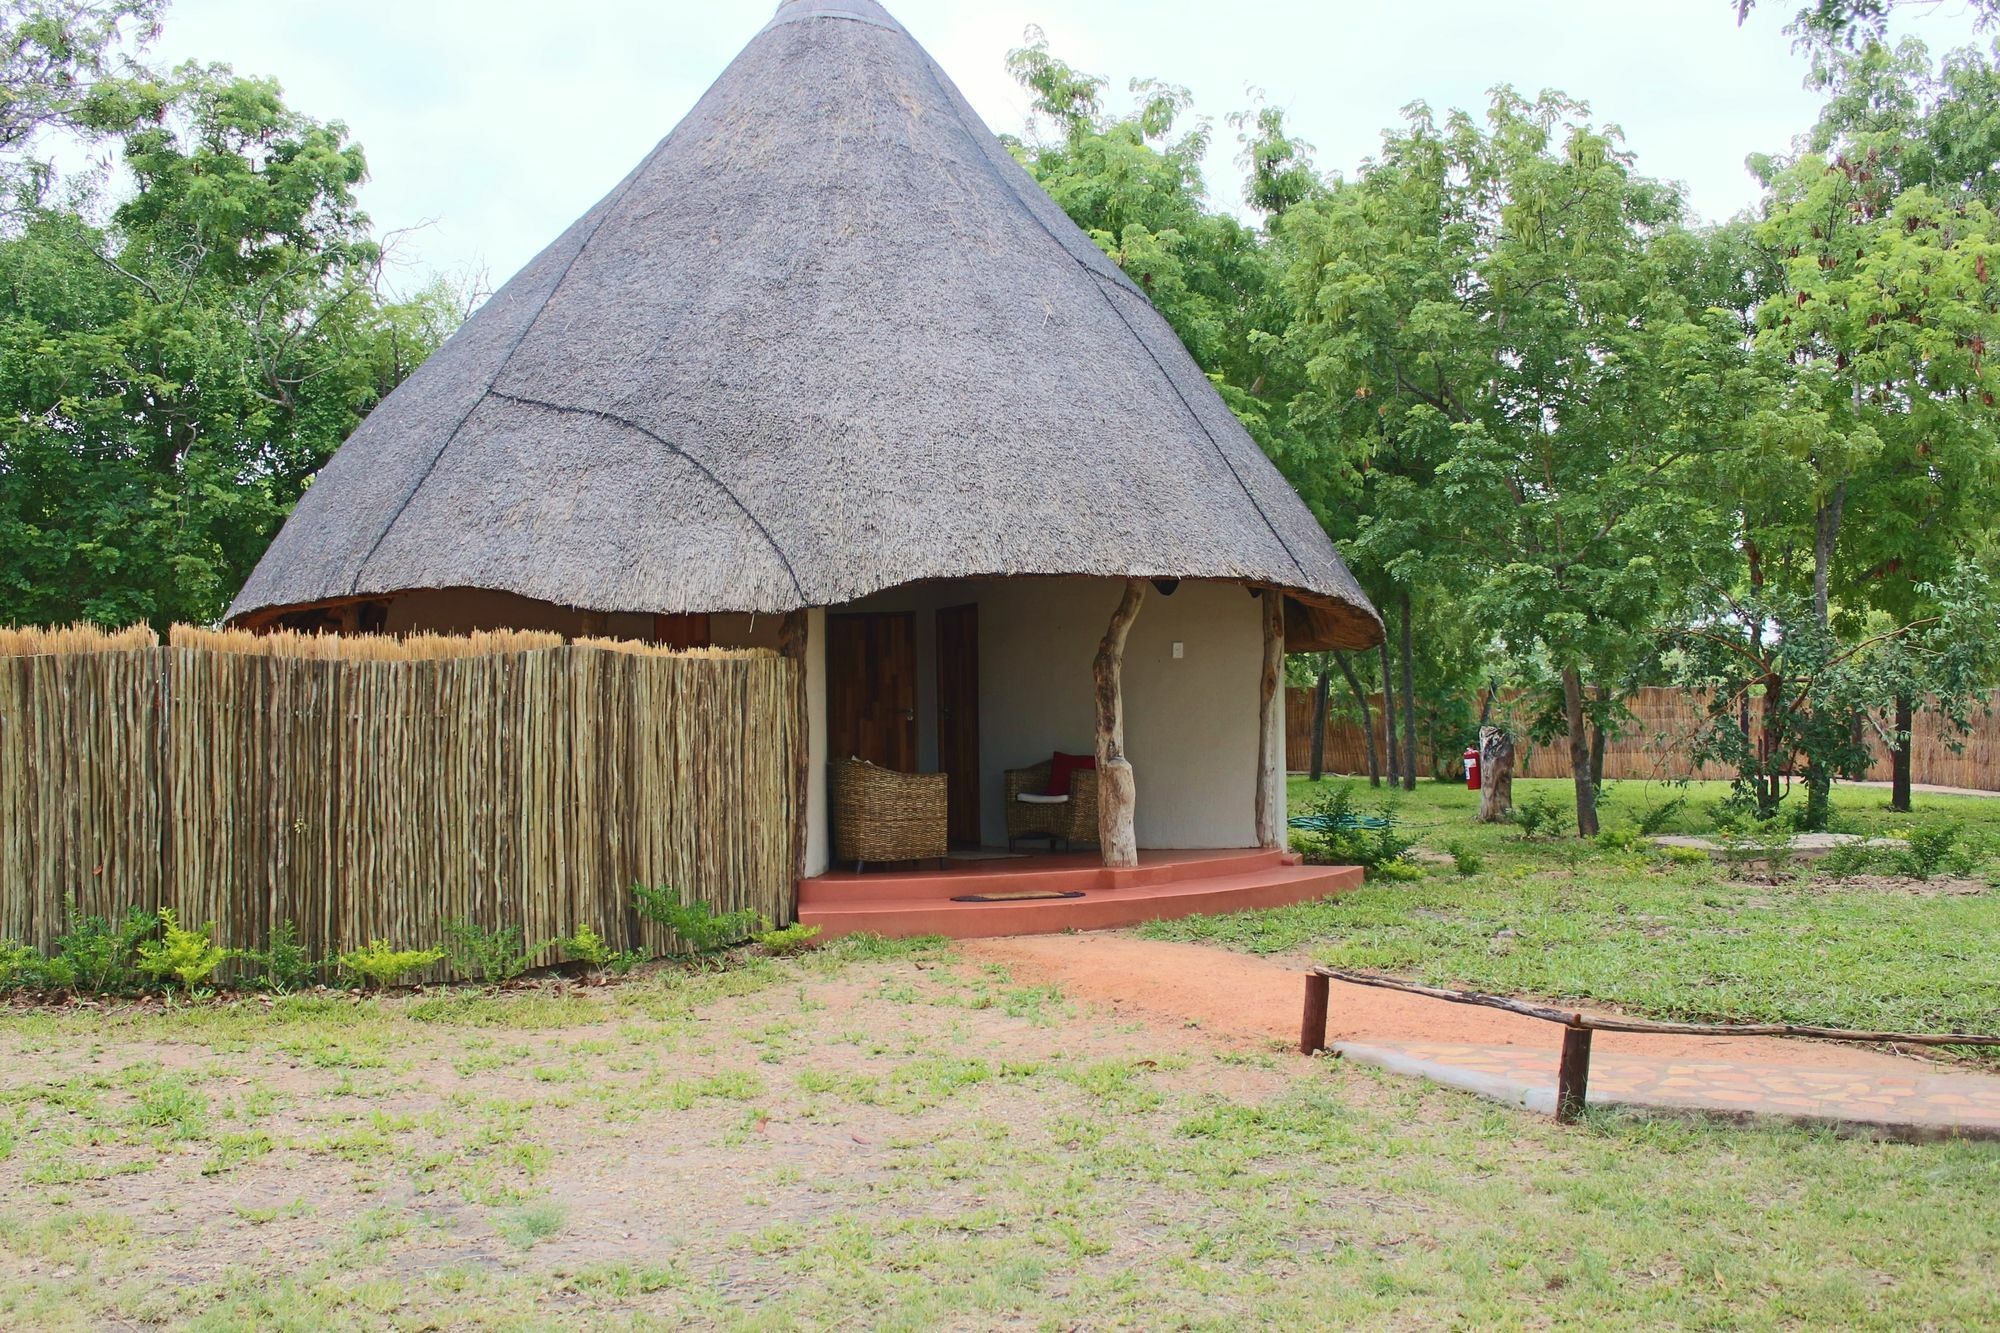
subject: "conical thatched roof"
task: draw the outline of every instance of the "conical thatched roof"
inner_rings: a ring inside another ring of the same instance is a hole
[[[508,283],[362,425],[321,472],[235,602],[230,615],[417,588],[483,587],[602,612],[776,611],[840,603],[889,586],[938,577],[1057,574],[1233,579],[1282,586],[1292,594],[1292,647],[1373,644],[1380,622],[1313,517],[1245,432],[1150,303],[1007,154],[928,55],[873,0],[789,0],[670,135],[621,184]]]

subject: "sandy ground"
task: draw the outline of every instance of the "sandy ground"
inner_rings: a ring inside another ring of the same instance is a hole
[[[1196,944],[1146,940],[1114,932],[961,941],[964,955],[1007,965],[1017,980],[1060,985],[1068,995],[1156,1025],[1199,1028],[1209,1034],[1259,1044],[1298,1041],[1306,959],[1247,955]],[[1366,1039],[1546,1047],[1560,1042],[1557,1026],[1541,1020],[1370,987],[1334,982],[1329,1010],[1328,1043]],[[1707,1038],[1599,1032],[1593,1041],[1597,1052],[1667,1058],[1753,1061],[1809,1067],[1937,1072],[1937,1064],[1864,1047],[1778,1038]]]

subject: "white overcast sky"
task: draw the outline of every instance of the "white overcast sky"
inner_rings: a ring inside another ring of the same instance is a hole
[[[889,10],[928,48],[996,132],[1021,131],[1028,105],[1002,64],[1030,23],[1045,28],[1057,56],[1109,79],[1115,107],[1133,76],[1153,76],[1188,86],[1217,129],[1208,178],[1217,204],[1237,207],[1236,141],[1224,118],[1253,86],[1286,110],[1295,132],[1316,146],[1320,167],[1352,173],[1407,102],[1423,98],[1437,108],[1484,106],[1486,89],[1505,81],[1527,92],[1553,87],[1589,101],[1596,117],[1622,126],[1644,172],[1684,182],[1700,215],[1723,219],[1754,201],[1745,154],[1783,148],[1816,108],[1782,24],[1802,0],[1769,0],[1739,29],[1728,0],[1234,0],[993,0],[890,0]],[[496,287],[622,177],[679,119],[775,10],[775,0],[233,0],[174,0],[155,58],[216,60],[279,80],[298,109],[347,122],[371,164],[362,200],[381,229],[431,224],[402,244],[397,287],[417,286],[430,272],[487,272]],[[1939,50],[1974,39],[1960,0],[1914,9],[1903,25]]]

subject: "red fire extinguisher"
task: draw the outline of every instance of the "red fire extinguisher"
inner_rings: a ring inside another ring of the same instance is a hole
[[[1480,755],[1476,747],[1467,747],[1463,753],[1467,790],[1478,791],[1481,787]]]

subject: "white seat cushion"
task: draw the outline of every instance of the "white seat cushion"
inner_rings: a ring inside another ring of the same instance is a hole
[[[1056,804],[1067,803],[1070,799],[1069,795],[1051,795],[1042,793],[1026,792],[1017,793],[1016,801],[1038,804]]]

